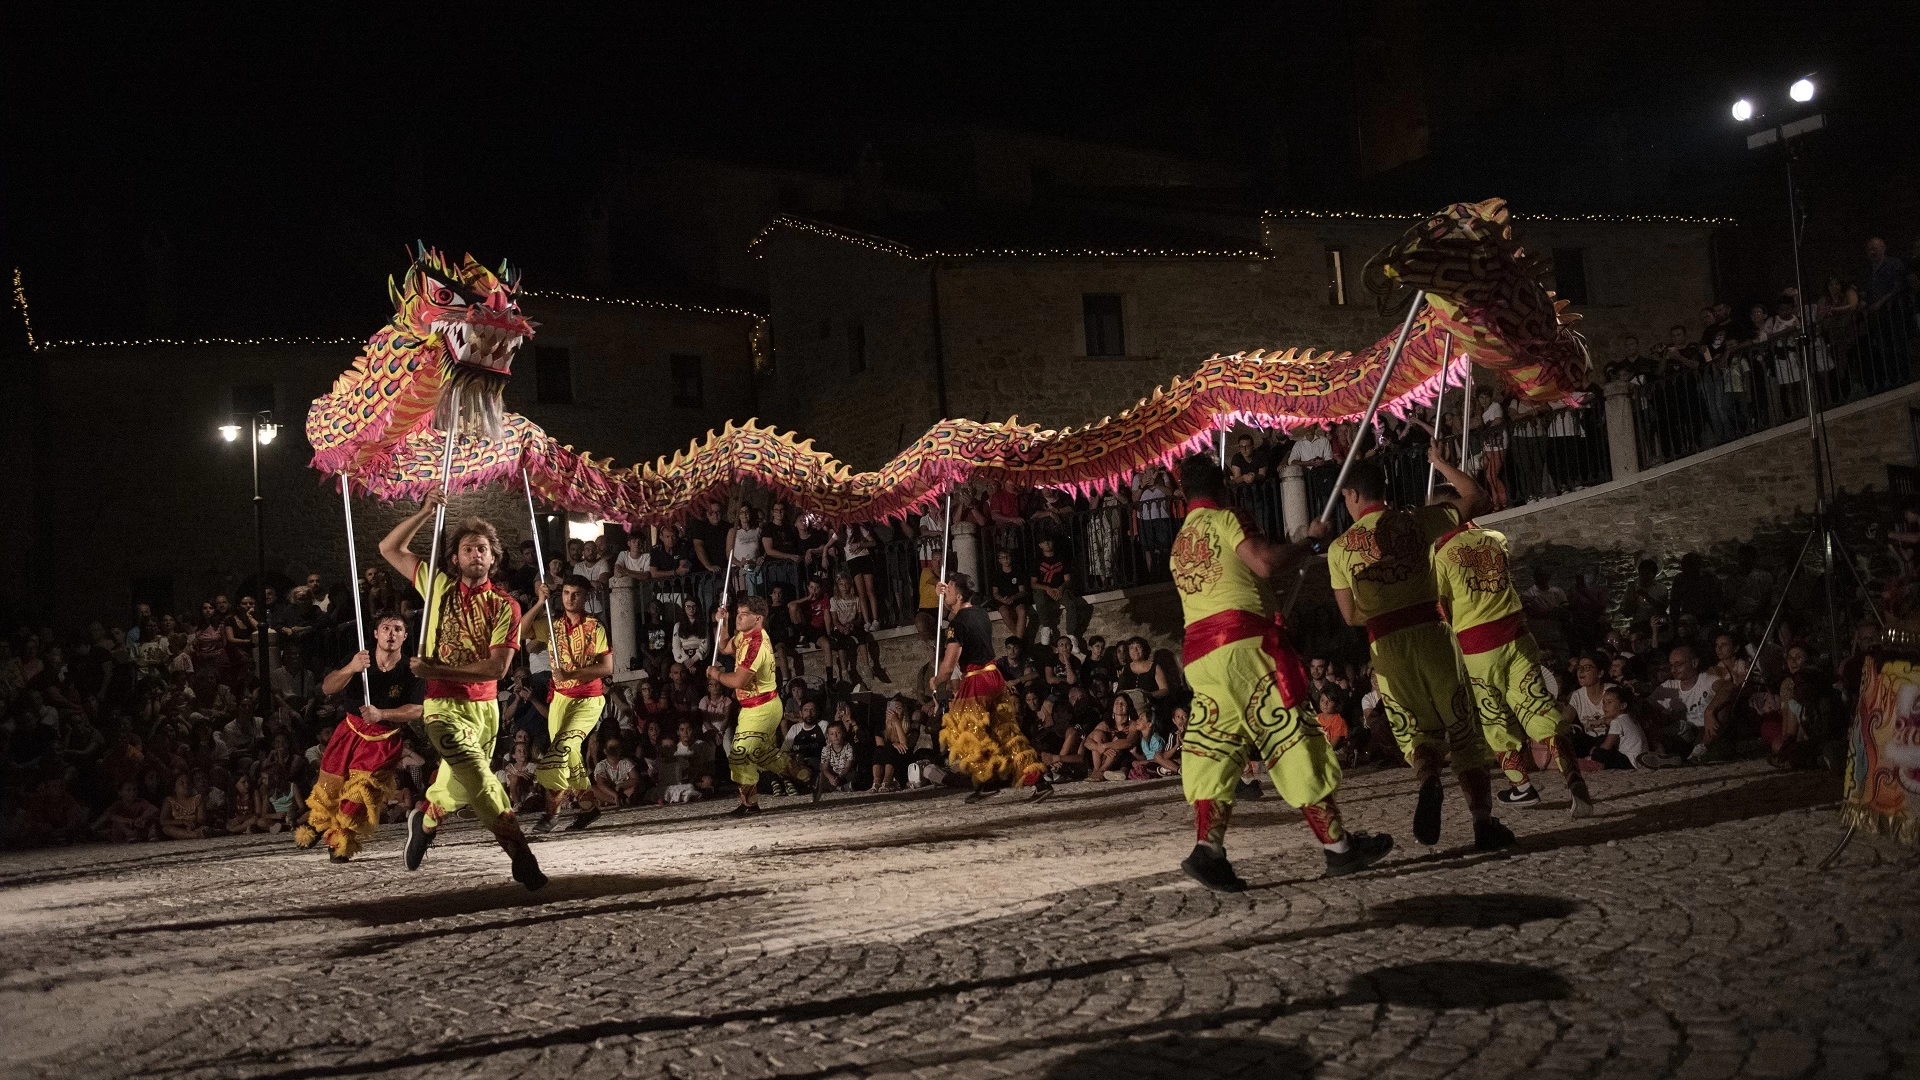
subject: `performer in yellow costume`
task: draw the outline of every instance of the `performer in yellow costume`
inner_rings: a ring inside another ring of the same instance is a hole
[[[546,794],[546,809],[534,828],[543,834],[554,829],[562,796],[572,791],[580,808],[566,831],[582,831],[602,813],[590,796],[591,777],[581,755],[581,745],[599,722],[604,708],[604,680],[613,673],[611,651],[605,629],[583,609],[592,584],[580,575],[569,575],[561,585],[562,618],[553,621],[552,630],[557,640],[551,644],[549,699],[545,704],[550,742],[536,764],[536,781]],[[543,581],[535,587],[540,604],[528,609],[520,621],[519,638],[525,642],[534,636],[549,594]]]
[[[1506,539],[1500,532],[1480,528],[1468,520],[1436,540],[1432,561],[1438,589],[1459,645],[1484,736],[1513,787],[1497,797],[1504,806],[1538,806],[1542,800],[1530,781],[1524,758],[1528,738],[1552,746],[1555,765],[1569,789],[1574,818],[1591,815],[1592,801],[1571,749],[1560,708],[1541,678],[1542,652],[1528,628],[1520,598],[1510,577]]]
[[[420,654],[410,662],[414,674],[428,681],[421,715],[430,741],[442,760],[421,807],[409,814],[406,868],[418,869],[443,820],[468,804],[482,825],[491,830],[512,861],[513,877],[532,892],[547,883],[511,809],[504,789],[489,767],[499,724],[498,683],[506,674],[516,647],[520,611],[512,597],[489,580],[500,553],[500,541],[491,523],[472,517],[447,530],[445,561],[454,574],[436,570],[430,583],[427,568],[408,548],[413,537],[447,499],[443,492],[433,491],[418,512],[401,522],[380,543],[380,553],[431,604]]]
[[[735,604],[737,633],[726,638],[727,618],[724,611],[719,616],[723,642],[718,652],[735,657],[733,671],[724,671],[718,666],[708,667],[707,677],[734,691],[740,710],[735,722],[734,739],[728,757],[731,777],[738,787],[739,803],[729,816],[743,817],[758,813],[757,785],[762,772],[789,777],[803,785],[818,779],[807,766],[791,760],[780,747],[778,732],[783,709],[777,693],[773,647],[763,626],[769,608],[765,597],[743,597]]]
[[[1489,767],[1493,759],[1479,727],[1453,640],[1441,618],[1430,556],[1432,544],[1475,511],[1481,495],[1473,480],[1443,460],[1435,449],[1428,456],[1457,494],[1441,503],[1412,510],[1389,509],[1385,504],[1385,478],[1380,466],[1370,461],[1355,461],[1340,491],[1353,522],[1329,550],[1329,569],[1336,600],[1348,625],[1366,626],[1378,689],[1395,738],[1421,784],[1412,830],[1417,842],[1430,846],[1439,842],[1443,793],[1439,774],[1448,758],[1473,815],[1476,849],[1496,850],[1513,844],[1513,834],[1493,817]]]
[[[1054,794],[1038,756],[1018,724],[1018,707],[997,665],[988,612],[973,605],[974,589],[967,576],[951,571],[939,597],[950,614],[943,632],[939,665],[929,684],[936,697],[958,671],[960,678],[941,724],[940,743],[950,766],[974,781],[967,802],[980,802],[1008,784],[1034,787],[1028,801],[1040,802]]]
[[[1172,547],[1170,566],[1181,600],[1185,624],[1183,663],[1193,697],[1182,749],[1181,772],[1185,796],[1194,807],[1197,843],[1181,867],[1191,877],[1215,891],[1232,892],[1247,888],[1225,856],[1224,840],[1242,771],[1253,752],[1262,757],[1281,796],[1299,809],[1324,849],[1328,877],[1361,871],[1391,851],[1391,836],[1346,832],[1334,797],[1342,771],[1307,699],[1307,679],[1299,659],[1258,582],[1290,570],[1312,552],[1310,545],[1275,543],[1250,530],[1226,504],[1225,480],[1214,459],[1196,454],[1179,463],[1180,481],[1190,508]],[[1328,536],[1331,527],[1317,520],[1307,530],[1313,540]]]

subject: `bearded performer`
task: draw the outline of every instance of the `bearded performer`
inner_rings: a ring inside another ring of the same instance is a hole
[[[1438,589],[1462,655],[1484,736],[1512,787],[1497,797],[1504,806],[1538,806],[1542,799],[1530,780],[1523,755],[1529,738],[1552,746],[1555,765],[1571,795],[1573,818],[1587,817],[1594,811],[1585,780],[1579,772],[1558,704],[1541,679],[1542,652],[1528,627],[1521,600],[1510,578],[1507,540],[1501,533],[1476,526],[1469,519],[1435,541],[1432,559]]]
[[[1054,794],[1036,752],[1019,729],[1017,704],[997,665],[989,614],[971,603],[974,595],[971,581],[962,574],[950,573],[940,595],[951,614],[944,632],[940,662],[930,684],[936,697],[958,671],[961,677],[942,722],[940,743],[952,768],[970,777],[974,786],[966,801],[980,802],[1008,784],[1034,787],[1028,801],[1039,802]]]
[[[585,614],[585,603],[592,586],[584,576],[570,574],[561,585],[562,617],[551,623],[555,639],[551,644],[551,673],[546,710],[550,743],[536,764],[536,781],[545,793],[545,811],[533,827],[542,834],[553,831],[562,797],[571,791],[579,809],[566,831],[581,831],[602,813],[591,797],[591,776],[582,759],[581,745],[599,722],[604,708],[604,680],[612,674],[613,665],[607,632],[593,617]],[[539,604],[529,608],[519,621],[519,639],[529,641],[548,601],[549,589],[544,581],[535,585]]]
[[[816,801],[820,795],[817,775],[785,753],[779,744],[779,729],[783,709],[776,690],[776,668],[772,644],[764,625],[769,608],[765,597],[751,596],[739,599],[734,606],[737,633],[727,637],[727,611],[718,613],[721,638],[720,654],[735,657],[732,672],[713,665],[707,669],[708,678],[733,691],[740,707],[728,759],[730,774],[738,789],[739,802],[729,816],[746,817],[760,812],[756,791],[762,772],[787,777],[802,785],[814,783]]]
[[[394,793],[397,763],[405,745],[404,724],[421,719],[422,683],[411,670],[401,650],[407,638],[406,622],[396,613],[379,616],[374,629],[375,649],[358,651],[347,664],[324,677],[320,687],[326,696],[348,693],[345,716],[334,728],[320,760],[319,774],[309,795],[307,823],[295,831],[295,843],[303,849],[323,841],[333,862],[348,862],[376,833],[382,808]],[[358,676],[366,672],[365,684]]]
[[[504,788],[489,767],[499,725],[498,683],[506,674],[517,645],[520,614],[516,601],[489,579],[501,551],[496,529],[482,518],[468,518],[447,531],[446,561],[453,574],[436,570],[430,582],[428,569],[408,548],[415,534],[447,500],[444,491],[431,491],[418,512],[398,524],[380,543],[380,554],[431,603],[420,653],[411,662],[413,672],[427,682],[421,715],[431,744],[442,760],[421,806],[409,815],[405,866],[417,871],[444,820],[468,804],[511,857],[513,878],[533,892],[547,883],[514,815]]]
[[[1198,453],[1179,462],[1179,478],[1190,508],[1172,547],[1170,567],[1181,601],[1185,625],[1183,664],[1193,697],[1182,749],[1181,774],[1185,796],[1194,808],[1197,842],[1181,869],[1215,892],[1238,892],[1247,887],[1226,858],[1224,841],[1241,775],[1251,755],[1258,753],[1283,799],[1299,808],[1324,851],[1327,876],[1342,876],[1368,867],[1392,850],[1391,836],[1346,832],[1334,795],[1343,776],[1332,747],[1319,726],[1302,665],[1259,582],[1291,570],[1312,553],[1311,543],[1332,532],[1327,523],[1316,521],[1308,527],[1309,544],[1277,543],[1255,533],[1228,504],[1224,475],[1212,457]]]
[[[1339,491],[1354,522],[1329,550],[1329,571],[1336,600],[1347,624],[1367,627],[1373,668],[1389,725],[1421,785],[1412,828],[1415,841],[1432,847],[1440,839],[1443,793],[1440,771],[1448,760],[1467,799],[1474,823],[1475,848],[1488,852],[1512,845],[1514,835],[1493,816],[1489,768],[1493,758],[1482,735],[1454,643],[1441,616],[1430,554],[1433,543],[1476,511],[1481,494],[1473,481],[1442,458],[1435,446],[1428,457],[1457,494],[1414,511],[1387,508],[1384,473],[1374,461],[1356,461]]]

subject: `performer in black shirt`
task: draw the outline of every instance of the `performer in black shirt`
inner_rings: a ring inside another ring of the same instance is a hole
[[[959,671],[962,677],[942,724],[941,744],[952,767],[973,779],[974,789],[967,801],[979,802],[1010,782],[1017,786],[1033,786],[1030,801],[1040,801],[1053,793],[1037,754],[1019,728],[1017,706],[996,664],[989,613],[972,605],[973,585],[964,575],[952,574],[946,582],[941,596],[953,615],[943,635],[942,656],[931,686],[935,693]]]
[[[375,620],[375,650],[358,652],[346,665],[322,679],[322,693],[339,696],[348,713],[334,729],[322,756],[319,775],[308,798],[308,822],[295,831],[296,845],[305,848],[323,840],[334,862],[347,862],[376,832],[381,811],[394,791],[396,766],[404,746],[403,725],[420,718],[425,683],[413,673],[401,649],[407,637],[406,623],[398,614],[386,614]],[[365,670],[371,702],[359,676]]]

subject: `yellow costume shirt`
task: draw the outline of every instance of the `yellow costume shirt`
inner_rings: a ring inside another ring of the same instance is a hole
[[[761,704],[774,699],[777,683],[775,661],[764,628],[735,635],[732,642],[736,669],[743,667],[752,671],[752,677],[748,684],[735,691],[737,700],[745,707]]]
[[[1171,549],[1170,563],[1172,576],[1180,593],[1186,626],[1226,610],[1244,610],[1258,615],[1265,614],[1265,605],[1257,578],[1236,554],[1237,547],[1248,535],[1234,511],[1202,505],[1191,508]]]
[[[611,650],[605,629],[592,616],[582,616],[577,623],[564,613],[561,618],[554,620],[554,630],[561,638],[554,650],[554,671],[569,671],[592,665]],[[552,686],[556,694],[569,697],[585,697],[598,696],[604,693],[603,680],[560,680],[556,678]]]
[[[487,656],[496,647],[518,648],[516,629],[521,615],[518,603],[508,594],[490,581],[473,589],[446,573],[436,570],[432,592],[434,609],[426,630],[424,655],[443,666],[460,667]],[[497,697],[497,684],[429,680],[425,694],[427,698],[451,698],[476,701],[494,701]],[[423,597],[428,594],[426,563],[419,563],[412,585]]]
[[[1451,622],[1456,633],[1511,616],[1522,609],[1522,602],[1511,581],[1506,539],[1502,533],[1470,525],[1443,539],[1431,558],[1441,598],[1447,603]]]
[[[1349,590],[1360,615],[1368,619],[1423,603],[1432,604],[1438,597],[1430,555],[1433,542],[1456,526],[1459,514],[1452,506],[1429,506],[1410,511],[1392,510],[1376,505],[1368,509],[1345,533],[1335,540],[1329,552],[1329,568],[1332,588]]]

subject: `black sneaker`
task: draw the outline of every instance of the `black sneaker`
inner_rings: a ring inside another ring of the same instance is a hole
[[[1034,789],[1027,799],[1028,803],[1036,803],[1044,801],[1055,794],[1055,787],[1047,778],[1043,777],[1033,786]]]
[[[1474,848],[1480,851],[1498,851],[1516,844],[1516,836],[1496,818],[1490,818],[1484,821],[1477,821],[1474,825]]]
[[[331,863],[345,863],[351,861],[351,856],[334,853],[329,853],[329,859]]]
[[[1215,892],[1232,893],[1244,891],[1248,884],[1236,875],[1229,861],[1222,855],[1215,855],[1205,844],[1197,844],[1191,853],[1181,864],[1181,868],[1189,877]]]
[[[737,818],[742,818],[752,816],[761,812],[757,805],[741,804],[735,807],[727,816]]]
[[[533,827],[535,831],[543,834],[552,832],[557,824],[556,816],[550,813],[543,813],[535,823]]]
[[[1374,835],[1361,832],[1355,832],[1348,835],[1349,849],[1345,852],[1324,851],[1326,864],[1325,877],[1344,876],[1366,869],[1389,853],[1393,847],[1392,836],[1384,834]]]
[[[816,769],[813,774],[811,785],[811,798],[813,803],[819,803],[826,788],[823,771]]]
[[[1517,789],[1509,789],[1499,792],[1496,797],[1500,805],[1508,807],[1516,807],[1537,808],[1543,803],[1537,786],[1530,786],[1524,791]]]
[[[1444,792],[1441,780],[1437,776],[1425,781],[1420,790],[1412,827],[1414,839],[1420,844],[1430,847],[1437,844],[1441,834],[1441,811]]]
[[[965,803],[970,804],[976,804],[998,793],[999,785],[976,785],[966,798]]]
[[[540,869],[536,858],[530,849],[523,846],[511,854],[513,879],[523,884],[528,891],[536,891],[548,884],[548,878]]]
[[[565,831],[572,832],[577,832],[585,829],[601,815],[601,810],[597,807],[577,813],[568,825]]]
[[[405,867],[410,871],[419,869],[426,853],[435,840],[435,831],[425,827],[425,811],[416,808],[408,815],[407,826],[408,839],[404,850]]]

